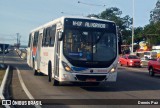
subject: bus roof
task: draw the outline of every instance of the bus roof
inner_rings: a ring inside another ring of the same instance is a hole
[[[61,21],[62,22],[63,22],[65,18],[69,18],[82,19],[91,20],[95,21],[93,20],[98,21],[110,22],[115,23],[112,21],[101,19],[90,17],[92,18],[87,17],[77,16],[63,16],[59,18],[58,18],[47,23],[38,27],[35,29],[31,30],[31,33],[37,31],[46,27],[48,27],[52,25]]]

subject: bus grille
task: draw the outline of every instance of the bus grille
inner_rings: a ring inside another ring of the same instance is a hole
[[[103,81],[106,77],[106,75],[76,75],[77,79],[81,81],[86,81],[88,79],[96,79],[96,81]]]

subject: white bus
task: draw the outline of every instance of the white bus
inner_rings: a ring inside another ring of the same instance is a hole
[[[79,17],[61,17],[37,28],[31,31],[29,38],[27,53],[27,61],[28,65],[34,69],[34,74],[38,76],[39,72],[48,75],[48,80],[49,82],[53,81],[53,85],[57,86],[61,82],[90,82],[97,85],[101,82],[111,81],[115,82],[117,77],[118,50],[118,40],[116,26],[114,22],[105,20],[89,18]]]

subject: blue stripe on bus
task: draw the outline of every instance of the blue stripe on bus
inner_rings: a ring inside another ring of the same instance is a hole
[[[88,68],[76,67],[71,67],[72,70],[77,71],[81,71],[89,69]]]

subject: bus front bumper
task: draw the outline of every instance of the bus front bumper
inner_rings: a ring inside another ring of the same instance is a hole
[[[115,82],[117,77],[117,72],[113,73],[109,73],[103,74],[81,74],[73,73],[63,74],[62,78],[61,76],[59,80],[61,82]]]

